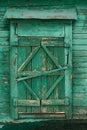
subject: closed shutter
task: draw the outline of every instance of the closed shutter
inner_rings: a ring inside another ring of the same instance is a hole
[[[72,117],[72,79],[71,75],[72,71],[72,23],[71,21],[61,22],[57,20],[24,20],[20,21],[15,21],[11,22],[10,43],[10,61],[11,83],[11,114],[13,118],[19,119],[23,118],[36,119],[34,118],[50,119],[54,118],[58,119],[62,118],[66,118],[68,119]]]

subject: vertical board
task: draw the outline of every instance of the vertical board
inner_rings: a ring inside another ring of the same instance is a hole
[[[16,36],[15,35],[15,25],[16,24],[12,23],[10,25],[10,32],[11,30],[10,37],[10,72],[11,78],[10,76],[10,81],[11,89],[10,87],[11,92],[10,90],[11,94],[10,92],[11,96],[10,95],[11,100],[10,101],[11,105],[10,103],[11,107],[11,116],[14,118],[18,118],[17,107],[16,108],[17,103],[16,105],[18,96],[17,83],[16,79],[17,75],[17,52],[18,54],[17,49],[16,47],[12,47],[12,45],[17,44],[18,44],[18,40]],[[14,106],[15,103],[15,108]]]
[[[65,49],[65,58],[66,56],[65,60],[66,58],[65,65],[67,65],[68,69],[66,70],[65,71],[65,97],[67,98],[66,103],[68,99],[69,101],[69,106],[66,107],[66,116],[69,116],[65,118],[71,119],[72,115],[72,21],[68,21],[66,25],[65,26],[65,42],[66,46],[67,46],[69,47]]]

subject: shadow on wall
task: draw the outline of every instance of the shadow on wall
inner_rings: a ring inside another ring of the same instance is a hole
[[[56,121],[49,121],[47,122],[40,122],[28,123],[14,124],[8,124],[2,127],[0,130],[87,130],[87,124],[81,124],[71,123],[67,123]]]

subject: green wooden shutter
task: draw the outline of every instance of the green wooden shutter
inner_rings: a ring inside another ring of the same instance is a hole
[[[52,119],[57,118],[55,119],[65,118],[69,119],[72,118],[72,23],[71,21],[61,22],[57,20],[31,20],[27,21],[23,20],[24,21],[15,21],[11,22],[10,37],[10,70],[11,78],[10,76],[11,82],[11,116],[16,119],[26,118],[33,119],[37,118],[48,119]]]

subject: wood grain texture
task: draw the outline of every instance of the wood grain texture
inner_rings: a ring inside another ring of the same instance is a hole
[[[83,93],[86,91],[87,81],[86,83],[87,73],[87,33],[87,1],[85,0],[84,1],[80,0],[61,0],[63,1],[55,0],[54,2],[51,0],[45,0],[43,3],[43,0],[38,0],[40,1],[34,0],[27,1],[22,0],[20,4],[20,0],[16,0],[12,1],[12,0],[5,1],[1,0],[0,3],[0,69],[0,91],[1,95],[0,96],[3,98],[0,98],[0,112],[4,113],[4,115],[2,114],[3,117],[5,115],[9,113],[9,96],[10,92],[9,79],[10,76],[9,71],[9,37],[10,31],[9,26],[10,22],[8,20],[4,19],[4,15],[8,7],[13,6],[19,7],[40,6],[44,6],[42,5],[48,6],[52,5],[53,6],[57,5],[60,9],[62,5],[62,9],[66,4],[67,6],[74,5],[75,5],[77,9],[78,18],[77,21],[73,21],[73,30],[72,28],[73,34],[72,32],[73,39],[72,44],[73,42],[73,60],[72,58],[73,64],[73,105],[74,103],[73,109],[73,113],[74,115],[78,113],[78,115],[84,114],[87,113],[86,95],[85,97],[84,97],[80,100],[78,97],[74,98],[74,92],[75,94],[75,95],[79,93]],[[81,119],[87,118],[87,116],[82,116]],[[77,115],[73,117],[77,118]],[[77,106],[77,102],[78,104],[80,106]],[[56,93],[54,90],[54,94]],[[84,103],[85,105],[85,106],[83,105]],[[27,46],[27,41],[26,44]],[[49,80],[51,80],[50,78]],[[21,44],[21,41],[20,42]],[[3,101],[5,102],[2,102]],[[82,105],[84,106],[81,106]],[[79,117],[78,118],[79,120]]]

